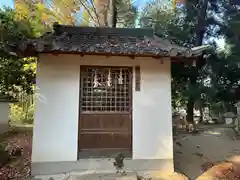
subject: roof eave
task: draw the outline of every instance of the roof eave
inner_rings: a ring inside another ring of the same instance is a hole
[[[192,52],[194,52],[194,54],[200,54],[207,50],[211,49],[212,46],[210,45],[200,45],[202,46],[198,46],[191,48]]]
[[[202,54],[193,54],[193,55],[188,57],[179,55],[175,56],[171,56],[167,55],[167,56],[155,54],[142,54],[124,53],[110,53],[102,52],[104,53],[96,52],[87,52],[63,51],[46,51],[40,52],[29,50],[27,50],[23,52],[19,52],[18,55],[22,57],[37,57],[39,53],[40,54],[53,54],[57,55],[62,54],[75,54],[83,56],[85,55],[89,55],[106,56],[127,56],[132,58],[137,57],[149,57],[158,59],[165,58],[169,58],[174,61],[177,60],[193,60],[197,58],[197,57],[201,55]]]

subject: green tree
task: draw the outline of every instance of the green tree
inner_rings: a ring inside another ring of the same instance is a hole
[[[240,16],[240,11],[238,7],[239,2],[235,1],[223,1],[221,5],[224,13],[222,22],[219,26],[219,32],[225,36],[226,44],[225,50],[224,50],[215,56],[214,61],[211,62],[211,69],[214,75],[213,81],[214,85],[217,90],[216,99],[218,102],[223,101],[225,105],[228,109],[231,109],[236,101],[240,100],[239,92],[240,86],[240,58],[239,60],[240,52],[239,53],[240,45],[240,41],[239,43],[240,35],[240,24],[239,20]]]
[[[11,9],[7,8],[5,9],[0,9],[0,22],[1,26],[0,31],[0,54],[1,52],[0,61],[0,93],[11,97],[15,96],[19,92],[23,90],[29,93],[32,92],[33,88],[35,73],[35,58],[20,58],[16,56],[12,52],[15,44],[24,40],[35,37],[36,34],[35,31],[36,30],[27,19],[17,20],[18,14]]]
[[[157,33],[173,42],[186,47],[192,47],[202,45],[202,43],[210,43],[214,46],[214,42],[210,39],[223,35],[217,30],[220,23],[217,18],[221,17],[221,7],[216,0],[205,0],[201,1],[197,0],[190,0],[181,8],[177,8],[175,13],[172,8],[171,4],[154,1],[145,7],[143,16],[151,17],[154,21],[154,25]],[[214,55],[207,58],[201,57],[197,60],[196,67],[191,64],[177,63],[172,64],[172,89],[173,105],[175,106],[180,103],[187,106],[188,116],[188,121],[193,122],[193,113],[194,103],[198,101],[209,101],[215,98],[208,98],[211,96],[215,96],[216,94],[214,90],[215,86],[205,82],[213,77],[213,72],[211,69],[211,61],[214,61],[214,58],[219,57]],[[214,50],[211,54],[215,54]]]
[[[80,11],[81,4],[80,1],[70,0],[52,0],[51,2],[52,6],[52,10],[59,22],[59,23],[69,25],[75,25],[77,23],[76,14],[76,13]]]
[[[135,22],[137,18],[138,14],[138,12],[137,7],[136,7],[132,4],[130,0],[115,0],[116,2],[116,26],[119,27],[129,27],[134,28],[135,26]]]

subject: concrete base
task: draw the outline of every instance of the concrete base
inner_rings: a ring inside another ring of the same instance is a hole
[[[63,174],[51,175],[39,175],[32,178],[32,180],[50,180],[48,179],[57,180],[104,180],[137,180],[137,178],[136,173],[132,172],[128,172],[123,175],[115,173],[116,172],[104,172],[100,173],[93,171],[89,171],[84,173],[79,172],[75,172]]]
[[[32,175],[47,175],[63,173],[67,173],[76,171],[79,172],[95,171],[100,172],[116,172],[116,169],[113,164],[114,160],[115,159],[98,158],[100,159],[80,159],[79,161],[71,162],[52,162],[36,163],[32,163]],[[124,162],[124,166],[123,170],[130,172],[152,171],[158,171],[160,170],[168,172],[174,172],[173,160],[171,159],[138,159],[134,160],[130,159],[125,159]]]
[[[141,179],[152,180],[187,180],[189,179],[185,176],[181,174],[177,173],[171,173],[163,171],[159,170],[161,171],[141,172],[126,172],[123,174],[118,173],[114,172],[100,172],[100,173],[96,171],[87,171],[83,173],[81,172],[74,172],[62,174],[48,175],[39,175],[31,178],[30,180],[51,180],[49,179],[56,180],[137,180]]]
[[[0,124],[0,134],[4,134],[4,133],[8,132],[9,128],[9,125],[7,124]]]

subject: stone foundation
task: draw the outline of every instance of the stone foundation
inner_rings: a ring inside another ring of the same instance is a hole
[[[32,175],[47,175],[51,174],[68,173],[76,171],[79,172],[95,171],[100,172],[116,172],[116,168],[113,165],[114,159],[100,158],[98,159],[81,159],[77,161],[73,162],[50,162],[32,163]],[[133,172],[154,171],[158,171],[160,170],[168,172],[174,172],[173,160],[171,159],[138,159],[134,160],[130,159],[126,159],[125,161],[124,159],[124,166],[123,170],[127,171],[128,172]]]
[[[4,133],[8,132],[9,128],[9,125],[7,124],[0,124],[0,134],[4,134]]]
[[[8,132],[9,124],[8,126],[9,112],[9,102],[8,102],[1,100],[1,97],[0,99],[0,134],[4,134],[4,133]]]

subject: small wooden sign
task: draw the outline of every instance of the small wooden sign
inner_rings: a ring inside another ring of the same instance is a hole
[[[141,83],[140,84],[141,80],[141,77],[140,66],[135,66],[135,91],[140,91]]]

